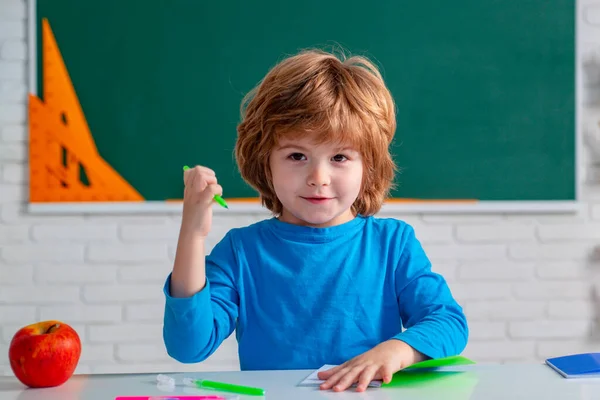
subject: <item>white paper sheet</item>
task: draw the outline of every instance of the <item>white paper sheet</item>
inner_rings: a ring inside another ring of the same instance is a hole
[[[321,371],[331,369],[337,365],[327,365],[327,364],[314,371],[301,382],[298,386],[318,386],[326,381],[318,378],[317,374]],[[369,387],[381,387],[383,381],[379,380],[375,380],[370,382]],[[357,386],[354,383],[353,387]]]

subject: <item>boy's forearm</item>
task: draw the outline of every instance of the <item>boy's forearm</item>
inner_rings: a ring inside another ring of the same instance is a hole
[[[205,261],[205,237],[196,235],[192,232],[188,232],[183,229],[180,232],[171,280],[170,290],[172,297],[190,297],[202,290],[205,286],[206,282]]]
[[[460,354],[466,346],[468,338],[468,328],[466,320],[463,314],[455,310],[448,313],[443,313],[435,312],[409,328],[405,331],[395,336],[395,338],[404,341],[427,358],[438,358]]]

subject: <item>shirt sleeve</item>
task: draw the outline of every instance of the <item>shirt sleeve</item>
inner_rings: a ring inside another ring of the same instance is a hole
[[[401,319],[405,330],[394,337],[405,342],[418,351],[430,358],[440,358],[460,354],[466,346],[469,332],[466,318],[461,307],[454,299],[444,278],[431,270],[431,264],[415,234],[413,228],[408,225],[403,235],[401,252],[395,275],[395,284]]]
[[[176,298],[171,296],[170,291],[171,273],[167,278],[163,290],[166,299],[164,315],[163,338],[168,354],[175,359],[183,363],[191,363],[200,362],[208,358],[234,330],[239,311],[239,296],[235,283],[234,271],[237,264],[231,235],[229,232],[213,249],[211,253],[206,258],[206,285],[201,291],[187,298]]]

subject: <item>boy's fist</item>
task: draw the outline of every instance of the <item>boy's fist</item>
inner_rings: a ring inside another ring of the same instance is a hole
[[[206,236],[210,230],[212,219],[212,206],[214,195],[222,195],[222,187],[218,184],[216,176],[214,171],[206,167],[200,166],[194,166],[196,167],[185,170],[183,175],[184,185],[184,198],[183,203],[182,226],[185,230],[197,235]]]

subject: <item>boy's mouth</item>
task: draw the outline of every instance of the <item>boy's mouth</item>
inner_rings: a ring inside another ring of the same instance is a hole
[[[301,197],[305,200],[314,204],[321,204],[326,202],[329,200],[331,200],[331,198],[324,197],[320,197],[314,196],[316,197]]]

